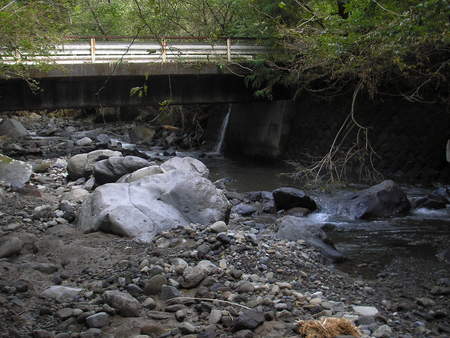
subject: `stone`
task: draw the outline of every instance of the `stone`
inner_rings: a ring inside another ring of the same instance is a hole
[[[255,206],[249,204],[241,203],[232,208],[232,212],[236,213],[243,216],[249,216],[257,212],[257,210]]]
[[[96,162],[100,160],[106,159],[110,157],[116,156],[122,156],[121,152],[104,149],[102,150],[96,150],[89,153],[79,154],[72,156],[69,160],[67,166],[68,173],[71,180],[75,180],[82,177],[89,177],[93,172],[94,167]]]
[[[167,284],[167,280],[165,276],[161,274],[154,276],[147,281],[145,283],[144,289],[144,293],[147,295],[155,295],[160,294],[162,286],[165,284]]]
[[[239,317],[234,320],[233,325],[233,332],[234,332],[247,329],[252,330],[253,330],[263,323],[264,323],[265,319],[264,313],[258,311],[252,310],[244,310],[239,316]]]
[[[156,303],[154,299],[150,297],[148,297],[148,299],[147,297],[143,303],[143,307],[144,307],[151,310],[155,308],[156,307]]]
[[[58,267],[56,264],[48,263],[33,263],[32,266],[33,269],[43,273],[50,274],[54,273],[54,272],[58,271]]]
[[[32,166],[29,164],[21,161],[15,160],[7,156],[0,154],[0,180],[10,185],[15,188],[22,188],[30,180],[32,172]]]
[[[182,158],[178,157],[173,157],[161,165],[161,169],[165,172],[167,172],[175,170],[179,170],[199,175],[202,177],[207,178],[209,175],[209,169],[200,161],[190,157],[186,157]]]
[[[51,160],[40,160],[32,164],[32,166],[33,172],[38,173],[43,173],[47,172],[50,167],[52,167],[53,164]]]
[[[80,139],[75,142],[77,144],[75,145],[82,146],[87,146],[92,144],[93,142],[94,141],[90,138],[88,137],[84,137]]]
[[[89,328],[102,328],[108,325],[109,325],[110,320],[110,316],[106,313],[105,312],[101,312],[90,316],[86,318],[86,323]]]
[[[176,258],[172,260],[171,263],[174,267],[176,273],[177,272],[178,274],[182,274],[187,267],[188,267],[188,263],[184,260],[180,258]]]
[[[211,324],[218,324],[220,321],[222,317],[222,311],[217,309],[212,309],[214,310],[211,310],[208,321],[210,325]]]
[[[435,301],[429,298],[423,297],[421,298],[417,298],[417,304],[418,304],[424,307],[431,307],[435,305]]]
[[[0,241],[0,258],[5,258],[10,257],[16,255],[20,253],[24,244],[22,240],[16,237],[8,237],[6,238],[2,238]]]
[[[339,213],[349,216],[355,219],[371,219],[383,217],[391,217],[405,214],[410,210],[411,205],[406,195],[396,183],[390,180],[386,180],[379,184],[356,193],[352,194],[342,201],[339,207]]]
[[[15,119],[2,119],[4,120],[0,120],[0,136],[5,136],[12,139],[25,137],[29,134],[25,127],[22,124],[22,123]]]
[[[276,209],[277,210],[287,210],[298,207],[305,208],[313,211],[317,209],[317,206],[315,202],[301,190],[295,188],[289,187],[284,187],[276,189],[272,192]]]
[[[247,281],[243,281],[239,283],[237,290],[240,293],[252,293],[255,289],[254,285],[251,282]]]
[[[152,165],[154,166],[148,166],[137,170],[129,174],[127,174],[123,176],[118,180],[117,179],[117,183],[129,183],[134,182],[141,179],[145,177],[163,173],[162,168],[161,170],[160,166]]]
[[[127,293],[121,292],[117,290],[111,290],[104,293],[104,298],[107,304],[111,306],[117,310],[119,314],[125,317],[138,317],[140,313],[142,307],[138,300],[133,297]]]
[[[183,275],[183,280],[181,283],[182,287],[188,289],[193,288],[199,285],[206,277],[208,273],[207,272],[204,268],[197,266],[193,267],[189,267],[184,270]]]
[[[75,188],[70,191],[64,194],[62,198],[65,200],[80,203],[85,200],[88,195],[89,197],[89,191],[86,190],[82,188]]]
[[[168,300],[174,298],[181,297],[181,293],[176,287],[167,285],[163,285],[161,288],[160,298],[163,300]]]
[[[47,219],[52,218],[55,216],[55,212],[53,207],[50,205],[43,205],[35,208],[34,207],[33,213],[32,215],[34,219]]]
[[[107,159],[96,162],[93,171],[96,183],[100,185],[102,184],[116,182],[120,178],[125,175],[150,165],[150,162],[142,158],[134,156],[114,156]]]
[[[226,232],[228,229],[228,227],[225,222],[221,221],[217,221],[219,222],[216,222],[209,227],[210,230],[216,233]]]
[[[80,295],[83,290],[84,289],[79,288],[63,286],[57,285],[55,285],[43,291],[41,295],[46,298],[50,298],[55,300],[61,303],[64,302],[70,302],[75,300]]]
[[[223,192],[215,187],[209,180],[191,172],[175,170],[147,177],[131,183],[121,183],[107,184],[99,187],[83,202],[78,219],[78,226],[84,233],[102,231],[136,239],[143,242],[150,242],[156,234],[178,227],[185,227],[193,223],[207,225],[227,218],[230,205]]]
[[[327,238],[326,234],[322,229],[323,224],[317,224],[308,219],[292,216],[285,216],[277,220],[276,224],[277,230],[276,238],[292,241],[303,240],[309,244],[317,248],[326,256],[335,261],[342,261],[345,257],[331,245]]]
[[[182,322],[178,327],[178,328],[183,335],[192,334],[197,333],[199,330],[199,328],[188,322]]]
[[[353,305],[352,307],[354,312],[360,316],[367,317],[371,317],[376,316],[379,312],[377,308],[370,306],[359,306]]]
[[[392,330],[390,326],[386,325],[383,325],[379,327],[372,333],[373,338],[374,337],[381,338],[381,337],[385,338],[392,337]]]
[[[56,312],[57,317],[58,317],[63,320],[68,318],[74,315],[74,309],[70,308],[62,308]]]

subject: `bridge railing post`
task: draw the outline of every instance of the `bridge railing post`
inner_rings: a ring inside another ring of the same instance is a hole
[[[167,41],[166,39],[162,39],[161,42],[161,51],[162,63],[166,63],[167,59]]]
[[[230,62],[231,62],[231,39],[229,38],[228,37],[226,42],[227,44],[227,61]]]
[[[96,46],[96,42],[95,38],[91,38],[90,41],[90,46],[91,58],[91,62],[94,63],[95,61]]]

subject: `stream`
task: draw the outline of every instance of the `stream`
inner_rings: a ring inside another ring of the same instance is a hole
[[[320,210],[307,216],[315,222],[322,224],[328,224],[327,233],[337,249],[349,259],[345,262],[337,265],[337,268],[351,274],[357,274],[369,279],[376,278],[386,266],[390,265],[396,260],[407,260],[420,261],[422,266],[446,266],[437,256],[442,251],[447,248],[450,240],[450,208],[439,210],[419,209],[411,211],[408,215],[401,217],[369,221],[361,220],[352,220],[336,214],[337,200],[351,190],[341,190],[334,193],[310,193],[320,206]],[[238,160],[221,157],[202,159],[211,171],[211,177],[213,181],[224,177],[229,178],[228,189],[238,192],[260,191],[264,190],[271,191],[282,186],[292,186],[302,189],[297,183],[278,174],[288,172],[292,168],[282,164],[263,164],[245,160]],[[433,190],[406,186],[401,186],[410,199],[426,195]],[[258,217],[257,223],[273,222],[274,218],[268,217]]]

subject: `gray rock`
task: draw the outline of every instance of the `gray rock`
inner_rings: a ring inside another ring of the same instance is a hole
[[[209,324],[218,324],[220,321],[222,317],[222,311],[217,309],[213,309],[210,313],[209,318],[208,320]]]
[[[50,298],[62,303],[63,302],[70,302],[75,300],[80,294],[83,290],[84,289],[79,288],[69,287],[65,286],[55,285],[43,291],[42,296],[46,298]]]
[[[116,156],[123,156],[120,152],[106,149],[104,150],[96,150],[89,153],[75,155],[70,158],[67,165],[68,174],[70,179],[75,180],[82,177],[87,177],[91,175],[93,171],[96,162],[100,160],[106,159],[110,157]]]
[[[162,300],[167,300],[178,297],[181,297],[181,293],[176,287],[167,285],[163,285],[161,288],[161,292],[160,297]]]
[[[24,244],[23,241],[16,237],[6,237],[8,238],[3,238],[0,242],[0,258],[10,257],[19,254]]]
[[[247,281],[243,281],[239,283],[237,290],[240,293],[252,293],[255,289],[254,285],[251,282]]]
[[[392,330],[390,326],[386,325],[382,325],[375,330],[372,335],[377,338],[386,337],[384,338],[392,337]]]
[[[89,197],[89,191],[86,190],[82,188],[75,188],[70,191],[64,194],[62,198],[65,200],[75,202],[81,202],[85,200],[88,195]]]
[[[183,275],[183,280],[181,284],[183,288],[187,288],[188,289],[193,288],[199,285],[206,277],[208,273],[207,272],[204,268],[197,266],[193,267],[189,267],[184,270]]]
[[[232,212],[234,212],[240,215],[245,216],[249,216],[253,214],[257,211],[257,208],[254,206],[249,204],[241,203],[232,208]]]
[[[50,205],[43,205],[35,208],[34,207],[33,214],[32,214],[34,219],[47,219],[55,217],[55,213],[54,208]]]
[[[101,185],[102,184],[116,182],[120,178],[125,175],[150,165],[150,162],[142,158],[134,156],[126,156],[124,157],[121,156],[117,157],[110,157],[107,159],[96,162],[94,168],[94,175],[96,183]]]
[[[196,174],[177,170],[173,170],[166,173],[150,176],[131,183],[119,183],[103,185],[96,189],[83,203],[79,217],[78,226],[84,232],[102,231],[133,238],[141,241],[148,242],[158,233],[177,227],[183,227],[193,223],[207,225],[226,218],[229,211],[229,203],[222,191],[217,189],[210,181]]]
[[[164,275],[160,274],[155,276],[154,276],[147,281],[145,283],[144,289],[144,293],[147,295],[155,295],[160,294],[162,286],[167,283],[167,279]]]
[[[163,173],[162,169],[158,166],[154,165],[155,166],[150,166],[142,168],[133,172],[134,173],[127,174],[121,177],[117,182],[118,183],[130,183],[136,181],[145,177]]]
[[[390,217],[404,214],[410,210],[411,206],[409,201],[406,195],[396,183],[390,180],[386,180],[379,184],[371,187],[367,189],[351,195],[344,200],[339,207],[339,213],[344,214],[356,219],[371,219],[381,217]]]
[[[4,119],[0,121],[0,136],[6,136],[13,139],[18,138],[20,138],[28,135],[29,133],[28,132],[22,124],[18,121],[14,119]]]
[[[32,266],[33,269],[39,271],[43,273],[50,274],[54,273],[54,272],[58,271],[58,266],[54,264],[50,263],[33,263]]]
[[[114,290],[104,292],[104,298],[107,304],[111,306],[117,310],[119,314],[125,317],[138,317],[140,313],[142,307],[138,300],[133,297],[127,293],[122,292]]]
[[[276,225],[278,229],[277,234],[277,238],[291,241],[302,240],[317,248],[326,256],[335,261],[340,261],[344,259],[344,256],[331,245],[327,239],[326,233],[322,229],[323,224],[317,224],[307,219],[293,216],[285,216],[277,220]]]
[[[184,260],[180,258],[176,258],[172,260],[171,263],[174,267],[176,273],[177,272],[178,274],[182,274],[187,267],[188,267],[188,263]]]
[[[308,209],[312,211],[316,210],[317,206],[315,202],[301,190],[294,188],[286,187],[276,189],[272,192],[274,199],[275,206],[277,210],[290,210],[288,209],[299,207]]]
[[[110,320],[110,316],[106,313],[105,312],[101,312],[90,316],[86,318],[86,323],[89,328],[102,328],[108,325],[109,325]]]
[[[370,306],[359,306],[353,305],[355,306],[352,306],[354,312],[359,315],[362,316],[367,317],[371,317],[376,316],[379,312],[377,308]]]
[[[143,305],[146,309],[147,308],[151,310],[155,308],[156,307],[156,303],[154,299],[150,297],[148,297],[148,299],[147,297],[143,303]]]
[[[221,221],[217,221],[219,222],[216,222],[209,227],[210,230],[216,233],[226,232],[228,229],[228,227],[225,222]]]
[[[14,187],[19,188],[23,187],[30,179],[32,172],[32,166],[29,164],[21,161],[15,160],[7,156],[0,154],[0,180]]]
[[[200,161],[190,157],[186,157],[182,158],[178,157],[173,157],[161,165],[161,169],[165,172],[176,170],[180,170],[186,172],[199,175],[205,178],[209,176],[209,169]]]
[[[252,330],[256,328],[263,323],[264,323],[265,319],[264,313],[253,310],[244,310],[234,322],[233,325],[233,330],[234,332],[247,329]]]
[[[75,145],[82,146],[87,146],[92,144],[93,142],[94,141],[90,138],[88,137],[84,137],[80,139],[75,142],[77,144]]]
[[[188,322],[182,322],[178,327],[181,333],[185,335],[188,334],[193,334],[198,332],[199,330],[199,328]]]

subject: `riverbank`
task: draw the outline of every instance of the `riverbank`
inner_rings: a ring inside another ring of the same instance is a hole
[[[71,155],[88,153],[96,149],[107,149],[143,158],[158,166],[177,154],[175,146],[181,136],[172,130],[161,128],[152,136],[156,144],[137,148],[130,144],[130,134],[136,138],[149,137],[149,133],[139,133],[128,124],[91,125],[67,119],[50,119],[36,114],[22,120],[27,130],[36,133],[30,139],[6,139],[2,149],[6,154],[33,164],[32,180],[22,188],[13,188],[3,185],[0,191],[2,217],[0,223],[1,248],[8,247],[9,253],[0,260],[0,323],[0,337],[131,337],[136,336],[147,337],[297,337],[297,321],[330,317],[344,317],[354,322],[364,337],[446,337],[450,332],[448,321],[450,281],[447,257],[428,259],[426,255],[396,257],[387,263],[379,262],[371,266],[370,255],[363,255],[369,262],[350,260],[343,266],[332,264],[320,251],[303,240],[291,241],[281,240],[273,236],[272,226],[280,215],[258,211],[265,206],[242,193],[251,189],[250,177],[255,168],[250,167],[246,175],[239,167],[232,167],[230,173],[240,171],[241,177],[230,177],[234,183],[217,182],[233,206],[228,224],[217,222],[202,226],[192,225],[160,233],[149,243],[138,243],[130,239],[100,232],[83,233],[75,226],[81,202],[94,187],[88,178],[69,179],[67,165]],[[425,243],[443,250],[448,241],[431,235]],[[322,196],[312,195],[322,209],[306,217],[316,217],[328,210]],[[214,180],[228,176],[209,165]],[[258,190],[277,188],[277,179],[273,179]],[[221,159],[205,159],[209,155],[198,156],[207,164]],[[331,217],[324,222],[332,225],[340,221]],[[268,170],[262,169],[260,177],[263,181]],[[339,250],[339,239],[330,234]],[[419,249],[420,245],[408,242],[411,247]],[[377,253],[372,251],[373,261],[377,260]]]

